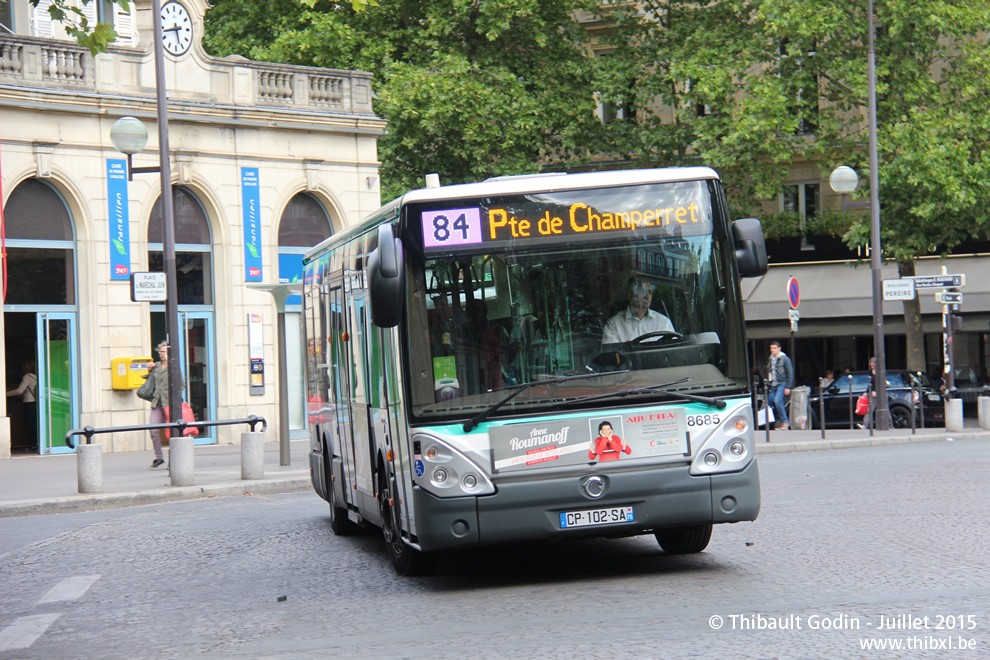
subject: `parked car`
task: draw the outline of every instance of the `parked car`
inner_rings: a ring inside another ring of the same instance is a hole
[[[924,423],[926,427],[944,425],[944,399],[925,373],[893,370],[886,373],[887,391],[892,428],[911,428],[913,413],[915,426],[921,427],[922,422],[922,401],[924,405]],[[843,374],[824,390],[825,419],[827,428],[850,428],[850,410],[854,410],[857,398],[868,389],[869,373],[864,371]],[[815,391],[809,402],[812,428],[820,428],[820,396]],[[863,416],[852,415],[853,424],[862,423]]]
[[[975,410],[977,402],[978,396],[990,396],[990,387],[983,381],[972,367],[967,366],[955,367],[954,378],[955,391],[953,396],[962,400],[965,409]]]

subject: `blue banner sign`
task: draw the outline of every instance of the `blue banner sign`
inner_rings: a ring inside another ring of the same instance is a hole
[[[245,277],[247,282],[255,281],[259,282],[263,280],[261,247],[260,204],[258,168],[246,168],[241,168],[242,201],[245,254]]]
[[[279,272],[278,282],[282,284],[302,282],[303,274],[303,254],[279,253]],[[285,304],[288,306],[302,304],[301,297],[293,295],[288,297]]]
[[[121,280],[130,281],[130,252],[129,229],[127,164],[126,159],[107,159],[107,190],[111,280]]]

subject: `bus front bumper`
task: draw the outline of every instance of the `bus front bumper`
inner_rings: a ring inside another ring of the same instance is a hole
[[[471,545],[580,536],[616,536],[640,534],[663,528],[756,520],[760,510],[759,469],[755,460],[739,473],[691,476],[687,465],[658,469],[606,472],[496,483],[497,492],[489,497],[441,499],[421,491],[417,498],[417,543],[421,549],[428,551]],[[607,509],[613,507],[632,507],[635,521],[573,528],[561,528],[561,513]],[[605,481],[605,492],[600,498],[591,498],[583,486],[591,476]]]

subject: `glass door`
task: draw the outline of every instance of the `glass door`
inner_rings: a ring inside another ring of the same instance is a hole
[[[182,329],[179,339],[179,347],[180,367],[185,386],[183,397],[193,409],[196,419],[200,421],[214,419],[214,410],[215,390],[213,386],[212,367],[214,363],[212,337],[212,312],[179,311],[179,324]],[[202,428],[199,435],[194,437],[194,445],[216,444],[217,440],[215,428]]]
[[[38,386],[37,395],[39,452],[43,454],[70,453],[74,451],[66,445],[65,434],[76,427],[77,416],[76,388],[75,313],[39,313],[36,318],[38,343],[37,354],[37,368]]]

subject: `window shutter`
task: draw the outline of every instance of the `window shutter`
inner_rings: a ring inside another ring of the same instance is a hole
[[[32,36],[43,38],[53,38],[53,27],[51,17],[49,13],[49,7],[52,0],[40,0],[37,6],[33,8],[32,17]]]
[[[115,4],[115,10],[114,21],[115,29],[119,36],[117,43],[122,46],[130,46],[132,47],[136,45],[136,36],[134,33],[134,25],[132,15],[128,12],[124,11],[120,6]]]

